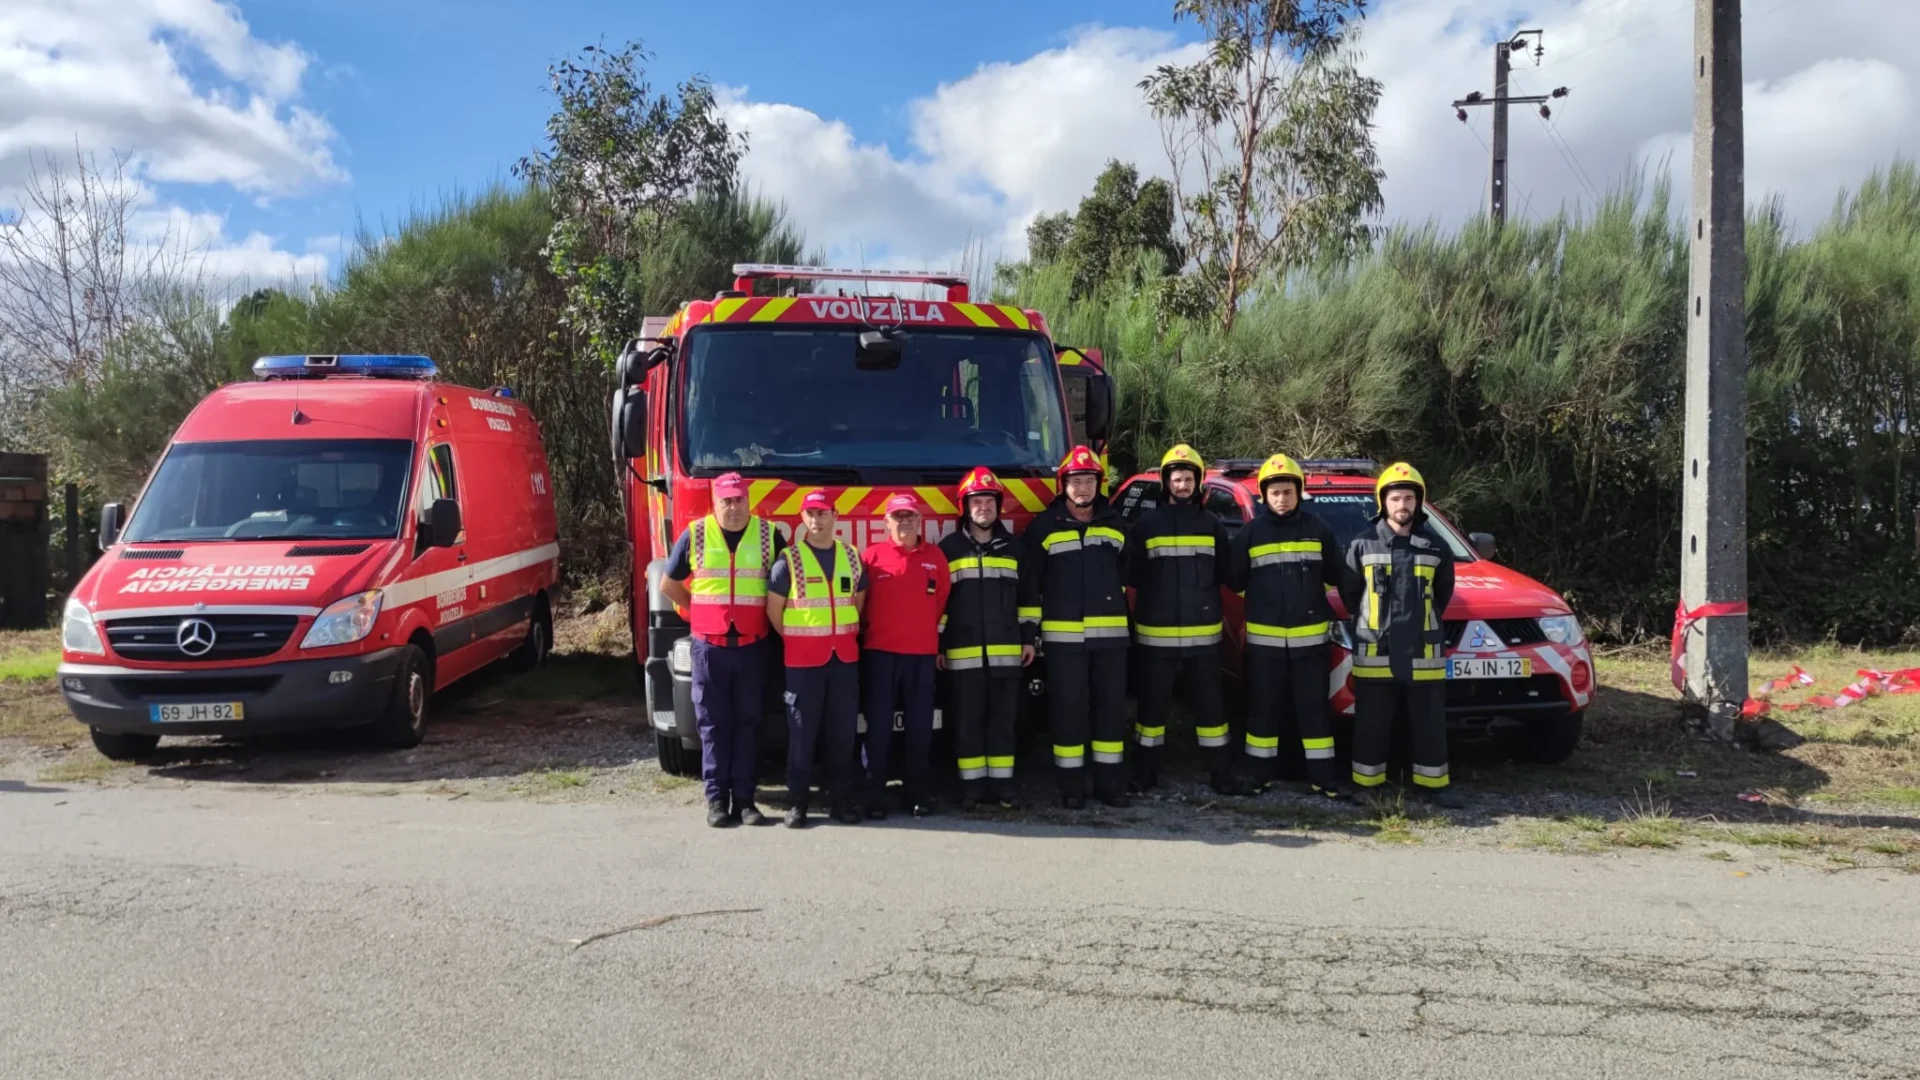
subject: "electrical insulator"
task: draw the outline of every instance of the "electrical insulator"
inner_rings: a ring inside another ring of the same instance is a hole
[[[1458,120],[1463,123],[1468,122],[1468,115],[1464,109],[1456,109],[1456,115]]]
[[[1550,119],[1551,113],[1547,105],[1541,104],[1539,108],[1539,113],[1543,119]]]

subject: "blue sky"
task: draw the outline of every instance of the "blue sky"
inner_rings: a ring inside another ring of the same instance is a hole
[[[539,4],[501,0],[245,0],[240,9],[257,38],[296,42],[313,57],[304,100],[341,134],[333,156],[350,180],[262,207],[231,192],[170,186],[167,195],[228,216],[235,231],[277,233],[284,242],[353,231],[359,219],[377,228],[453,189],[470,189],[510,176],[511,163],[539,141],[553,100],[546,81],[546,66],[586,44],[640,39],[657,58],[650,72],[658,90],[698,73],[716,83],[746,87],[757,100],[801,103],[824,118],[843,120],[864,140],[903,149],[908,137],[906,103],[993,61],[1017,61],[1068,42],[1071,30],[1084,25],[1152,26],[1176,32],[1166,0],[1064,0],[1040,5],[1003,0],[956,4],[858,2],[816,6],[802,17],[791,4],[608,3],[603,0],[548,0]]]
[[[697,71],[722,87],[725,116],[752,139],[743,172],[756,191],[782,200],[811,243],[831,259],[880,266],[942,266],[1020,257],[1033,215],[1072,207],[1109,157],[1134,162],[1149,176],[1173,173],[1136,83],[1155,66],[1199,55],[1192,26],[1173,22],[1170,0],[1060,0],[1048,3],[762,5],[624,4],[591,0],[0,0],[0,215],[16,212],[38,154],[131,152],[141,238],[184,237],[206,254],[213,278],[238,285],[319,280],[340,268],[340,237],[394,226],[410,211],[509,177],[510,164],[538,142],[552,104],[544,69],[590,42],[642,39],[658,58],[651,72],[659,89]],[[1446,103],[1489,82],[1490,41],[1524,25],[1546,28],[1546,60],[1516,66],[1519,93],[1571,86],[1549,122],[1522,110],[1513,116],[1512,207],[1521,219],[1581,210],[1638,168],[1672,164],[1684,193],[1691,108],[1691,0],[1385,0],[1372,6],[1360,42],[1362,68],[1385,86],[1373,131],[1385,173],[1385,221],[1457,225],[1485,205],[1487,116],[1461,126]],[[1920,2],[1905,0],[1748,0],[1745,41],[1749,197],[1780,196],[1803,232],[1824,217],[1839,192],[1897,154],[1920,155]]]

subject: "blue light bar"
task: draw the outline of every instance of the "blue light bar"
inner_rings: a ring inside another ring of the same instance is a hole
[[[330,376],[356,376],[380,378],[429,379],[436,377],[439,372],[434,362],[424,355],[368,354],[315,355],[289,355],[260,357],[253,366],[253,374],[260,379],[324,378]]]

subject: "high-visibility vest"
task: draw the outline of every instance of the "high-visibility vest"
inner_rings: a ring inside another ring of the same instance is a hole
[[[860,617],[853,600],[860,561],[848,544],[836,539],[833,572],[824,574],[815,552],[803,537],[797,536],[784,552],[792,585],[782,613],[781,628],[787,667],[818,667],[834,657],[850,663],[858,660]]]
[[[771,629],[766,613],[767,581],[773,558],[774,529],[757,516],[751,516],[735,551],[728,550],[719,520],[711,515],[692,524],[689,558],[692,571],[690,586],[690,625],[693,633],[711,642],[724,643],[730,626],[736,629],[742,644],[763,638]]]

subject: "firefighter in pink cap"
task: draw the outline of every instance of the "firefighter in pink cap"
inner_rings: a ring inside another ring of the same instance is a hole
[[[917,817],[933,813],[936,806],[930,789],[936,657],[939,650],[939,624],[950,589],[948,562],[939,546],[924,541],[922,505],[913,494],[899,493],[885,503],[887,539],[869,545],[861,555],[871,591],[864,609],[863,662],[863,711],[867,720],[865,753],[866,813],[871,820],[886,817],[885,794],[894,745],[893,716],[897,709],[902,714],[899,767],[904,808]]]
[[[802,499],[802,529],[769,575],[767,605],[770,622],[783,637],[789,737],[787,775],[791,804],[784,821],[789,828],[806,827],[816,748],[824,761],[825,787],[831,792],[833,816],[845,824],[858,823],[853,756],[857,729],[860,610],[867,593],[865,570],[852,546],[835,538],[835,505],[823,491],[814,490]]]
[[[692,699],[702,750],[702,771],[710,826],[757,825],[765,821],[755,802],[758,734],[763,712],[763,694],[774,647],[767,611],[768,575],[784,549],[784,540],[773,525],[750,512],[747,484],[738,473],[728,472],[713,480],[713,513],[692,523],[673,545],[662,591],[688,614],[692,644]]]

